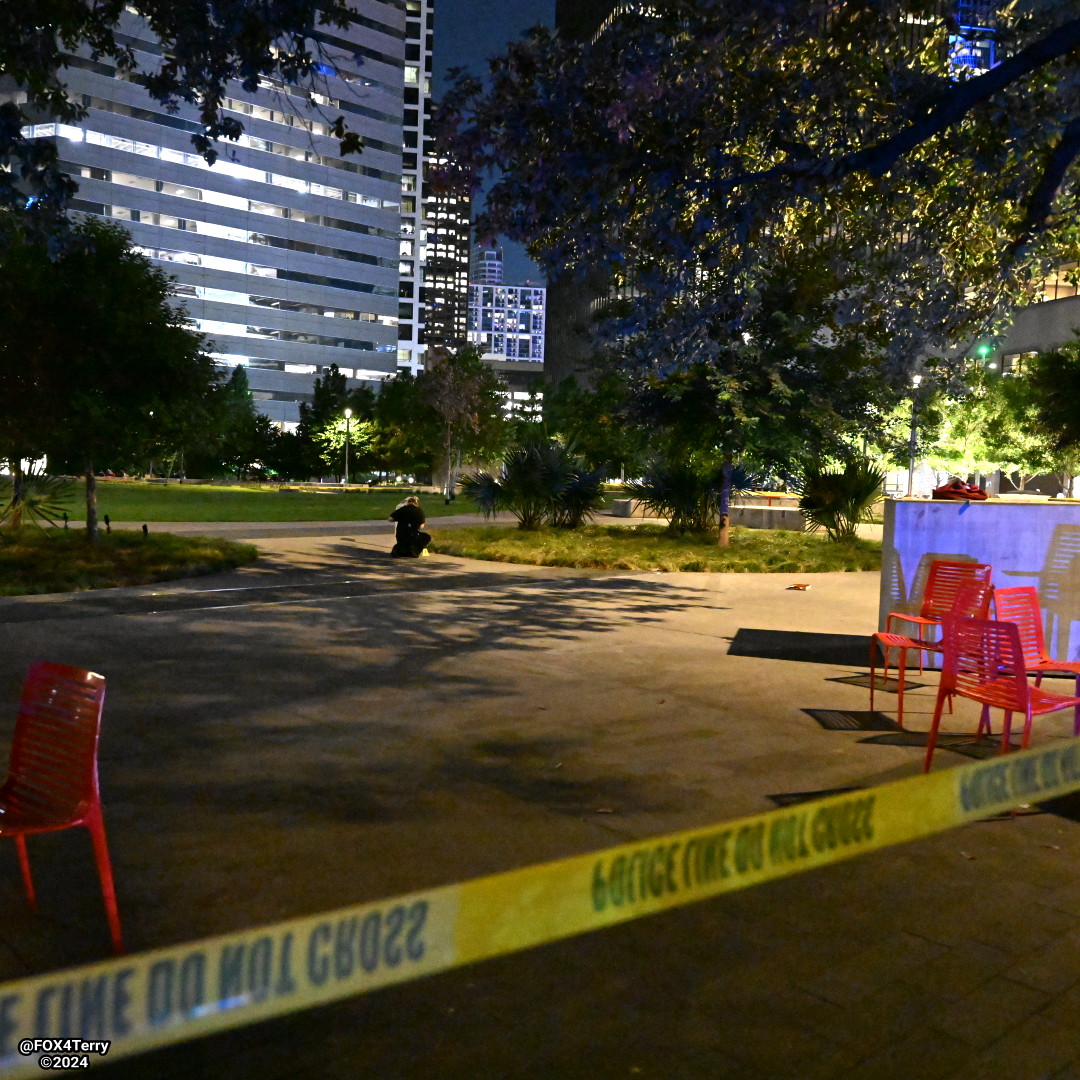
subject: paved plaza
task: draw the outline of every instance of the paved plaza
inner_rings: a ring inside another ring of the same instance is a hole
[[[204,579],[75,595],[0,599],[0,693],[6,704],[5,745],[26,665],[40,657],[90,668],[108,676],[100,782],[126,941],[134,952],[451,882],[774,808],[774,796],[883,783],[919,772],[922,749],[876,732],[826,729],[803,709],[867,710],[868,690],[845,679],[866,674],[866,639],[877,623],[878,574],[726,575],[568,571],[449,559],[389,560],[389,523],[317,527],[203,526],[186,530],[256,538],[263,556],[254,566]],[[1067,799],[611,929],[106,1066],[97,1075],[136,1080],[526,1080],[1080,1080],[1080,811]],[[0,979],[42,972],[108,957],[108,935],[86,833],[74,830],[30,840],[41,911],[26,910],[13,844],[0,844]],[[905,700],[909,728],[928,727],[936,677],[928,672]],[[1068,738],[1071,716],[1037,721],[1036,742]],[[961,702],[950,729],[973,729],[976,712]],[[967,758],[942,750],[935,768],[964,764]]]

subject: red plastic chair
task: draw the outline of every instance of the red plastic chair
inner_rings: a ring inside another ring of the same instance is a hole
[[[105,689],[105,677],[77,668],[38,660],[30,666],[23,689],[15,726],[8,779],[0,787],[0,835],[15,839],[25,889],[31,908],[36,910],[36,898],[26,847],[26,836],[83,825],[90,831],[114,952],[124,951],[98,785],[97,752]]]
[[[918,613],[893,612],[887,613],[885,633],[892,633],[894,620],[902,620],[918,626],[917,641],[921,643],[927,640],[924,634],[925,628],[940,625],[943,618],[953,610],[961,590],[967,585],[980,584],[990,585],[992,570],[990,565],[970,562],[935,560],[930,565],[922,601]],[[922,669],[922,655],[920,651],[920,673]]]
[[[1001,620],[1013,623],[1018,627],[1026,667],[1029,673],[1035,673],[1035,686],[1040,687],[1044,673],[1054,673],[1073,674],[1076,679],[1076,695],[1080,698],[1080,661],[1062,661],[1051,658],[1046,651],[1043,629],[1043,619],[1038,592],[1033,586],[999,589],[994,595],[994,606],[996,617]],[[1080,734],[1080,707],[1077,707],[1074,719],[1074,735]]]
[[[896,634],[878,632],[871,635],[870,650],[870,711],[874,711],[874,696],[876,677],[876,655],[879,647],[883,658],[883,679],[887,680],[889,664],[889,649],[899,650],[898,677],[898,709],[897,720],[899,727],[903,729],[904,686],[908,651],[912,649],[940,652],[944,649],[940,642],[930,642]],[[986,618],[994,589],[989,583],[966,584],[957,594],[950,614],[982,618]],[[952,706],[950,697],[950,712]]]
[[[1080,705],[1080,697],[1068,697],[1029,686],[1018,626],[1010,622],[953,616],[944,619],[944,661],[923,771],[930,770],[945,698],[952,694],[983,703],[977,735],[990,731],[989,708],[1001,708],[1004,712],[1001,753],[1008,752],[1012,713],[1022,713],[1026,716],[1021,748],[1028,747],[1033,717]]]

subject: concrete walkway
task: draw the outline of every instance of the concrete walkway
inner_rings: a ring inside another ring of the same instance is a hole
[[[390,528],[333,524],[333,534],[260,540],[260,562],[236,572],[182,583],[67,596],[0,599],[0,693],[13,704],[28,662],[41,656],[102,671],[109,679],[101,762],[102,788],[125,934],[134,951],[456,880],[772,808],[769,796],[875,784],[919,771],[922,751],[867,732],[824,730],[803,709],[866,710],[867,690],[838,680],[866,673],[862,653],[876,618],[877,574],[773,575],[636,574],[536,568],[453,559],[389,560]],[[611,930],[102,1068],[99,1076],[426,1080],[653,1078],[1059,1080],[1080,1078],[1080,825],[1062,807],[980,824]],[[107,956],[107,935],[87,840],[77,829],[31,842],[41,911],[26,911],[12,845],[0,845],[0,978],[48,970]],[[926,728],[935,678],[906,698],[910,728]],[[1067,738],[1069,720],[1045,720],[1039,740]],[[960,709],[954,728],[974,727],[974,711]],[[967,760],[943,751],[937,768]],[[258,524],[229,535],[265,536]]]

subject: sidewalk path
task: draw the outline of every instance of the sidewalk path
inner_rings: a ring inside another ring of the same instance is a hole
[[[71,596],[0,600],[0,692],[13,704],[28,662],[41,656],[102,671],[109,678],[100,777],[126,938],[137,951],[723,820],[771,807],[770,795],[874,784],[919,771],[920,749],[866,740],[868,732],[823,730],[803,708],[866,709],[867,690],[836,680],[865,672],[857,653],[876,618],[877,574],[815,574],[808,592],[786,591],[796,575],[633,574],[514,566],[438,557],[404,562],[388,559],[386,536],[336,522],[333,534],[262,540],[256,565],[207,579]],[[1061,813],[1034,813],[974,826],[589,936],[101,1068],[101,1077],[341,1080],[789,1080],[1073,1080],[1080,1075],[1080,825]],[[13,845],[0,845],[0,977],[50,970],[107,955],[107,933],[86,837],[74,830],[30,841],[41,909],[31,916],[23,900]],[[927,688],[908,694],[909,726],[926,728],[933,697]],[[1069,721],[1049,719],[1037,729],[1040,740],[1067,738]],[[943,752],[938,768],[966,760]],[[957,730],[975,717],[959,707]]]

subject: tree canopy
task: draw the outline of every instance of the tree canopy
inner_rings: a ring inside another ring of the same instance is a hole
[[[819,303],[816,343],[821,348],[863,337],[864,374],[904,390],[917,355],[929,349],[949,356],[958,340],[982,332],[1003,308],[1031,296],[1034,279],[1062,248],[1074,243],[1080,92],[1077,66],[1080,5],[1073,0],[1036,0],[1024,5],[1002,5],[996,20],[997,45],[1006,62],[984,74],[964,75],[949,60],[960,31],[950,5],[931,0],[855,0],[838,6],[815,0],[674,0],[623,14],[591,43],[569,43],[540,28],[493,62],[488,83],[460,74],[439,113],[444,144],[475,176],[497,171],[479,230],[520,239],[554,278],[604,268],[624,298],[618,332],[638,334],[637,360],[669,370],[706,360],[718,369],[754,331],[777,273],[825,274],[835,288]]]
[[[169,279],[131,246],[130,236],[120,227],[89,218],[73,225],[71,240],[58,255],[15,214],[0,215],[7,253],[0,265],[0,427],[0,455],[18,468],[24,458],[47,453],[51,466],[85,472],[88,484],[88,525],[92,532],[96,522],[93,494],[94,468],[117,468],[163,441],[163,435],[208,428],[217,384],[216,370],[200,335],[189,329],[184,313],[171,302]]]

